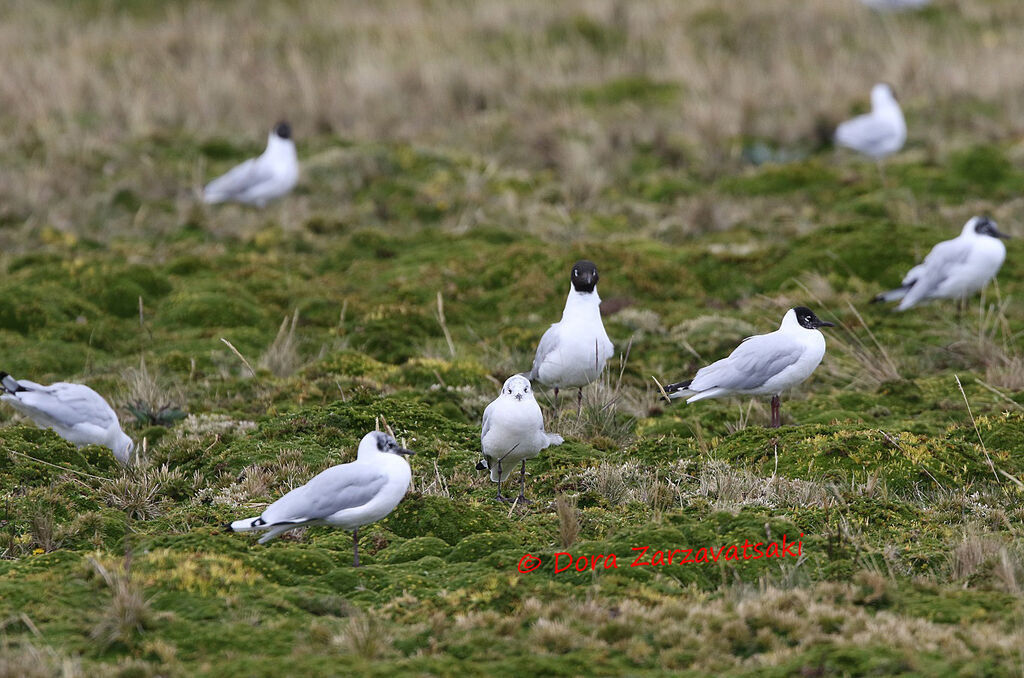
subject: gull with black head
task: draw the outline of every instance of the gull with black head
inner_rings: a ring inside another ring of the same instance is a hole
[[[530,381],[524,375],[516,374],[506,380],[498,397],[488,405],[483,414],[481,444],[484,457],[477,465],[478,470],[490,469],[491,480],[497,484],[497,501],[508,501],[501,493],[501,483],[513,472],[516,462],[521,463],[520,492],[517,502],[522,504],[528,501],[525,497],[525,460],[537,457],[542,449],[563,443],[561,435],[545,433],[542,413],[532,391]]]
[[[700,369],[694,378],[666,386],[665,390],[670,398],[686,397],[689,404],[703,399],[734,395],[771,395],[771,427],[776,428],[781,425],[780,394],[807,379],[819,365],[825,353],[825,340],[819,328],[832,327],[833,323],[822,321],[809,308],[800,306],[787,311],[778,330],[770,333],[748,337],[727,357]]]
[[[906,310],[924,301],[935,299],[963,299],[979,291],[996,276],[1006,256],[1006,248],[1002,240],[1010,237],[999,230],[995,222],[987,217],[977,216],[968,220],[957,238],[941,242],[934,246],[922,263],[912,268],[905,276],[900,287],[877,295],[872,303],[900,301],[897,310]]]
[[[570,277],[571,285],[561,319],[558,323],[552,324],[542,337],[537,349],[529,378],[554,389],[556,399],[560,388],[578,388],[578,410],[582,412],[582,387],[596,380],[604,370],[607,360],[613,355],[614,347],[606,333],[600,313],[600,298],[597,291],[598,271],[594,262],[581,260],[574,264]]]
[[[209,183],[204,190],[203,201],[210,204],[232,201],[259,207],[263,207],[270,201],[289,193],[297,183],[299,175],[299,167],[290,125],[282,120],[270,132],[266,149],[260,156],[245,161]]]
[[[272,504],[258,517],[234,521],[227,526],[233,532],[266,531],[258,542],[263,544],[284,532],[304,525],[326,525],[353,531],[354,566],[359,567],[358,540],[358,528],[377,521],[390,514],[407,492],[411,479],[411,468],[405,456],[415,454],[410,450],[402,448],[391,435],[377,431],[365,435],[359,443],[356,461],[331,467],[314,476],[308,483],[292,490]]]

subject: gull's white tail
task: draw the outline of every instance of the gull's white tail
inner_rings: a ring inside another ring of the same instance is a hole
[[[257,542],[261,544],[265,543],[273,539],[285,531],[298,527],[301,523],[286,523],[270,524],[263,520],[262,517],[255,517],[234,521],[229,524],[229,529],[233,532],[237,532],[268,531]]]
[[[872,303],[887,302],[897,301],[902,299],[905,297],[911,286],[909,285],[880,293],[872,299]]]

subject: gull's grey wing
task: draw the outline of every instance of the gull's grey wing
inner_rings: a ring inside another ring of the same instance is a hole
[[[723,388],[740,391],[758,388],[770,379],[798,361],[804,350],[802,346],[775,333],[748,337],[727,357],[701,369],[697,373],[690,386],[690,390],[698,392],[716,388]]]
[[[495,403],[491,402],[485,409],[483,414],[481,438],[481,446],[483,445],[483,441],[490,429],[492,424],[492,409]]]
[[[242,163],[233,168],[223,175],[212,181],[204,188],[204,199],[219,201],[233,198],[259,184],[273,178],[273,171],[264,163],[259,162],[260,158],[253,158]]]
[[[558,322],[551,325],[542,337],[537,349],[529,378],[533,380],[539,379],[539,370],[541,365],[549,355],[557,349],[559,344],[559,337]]]
[[[269,524],[304,522],[323,519],[342,510],[356,508],[370,502],[387,482],[387,475],[367,464],[349,463],[330,468],[317,475],[307,484],[292,490],[265,510],[261,517]]]
[[[963,240],[954,239],[939,243],[932,249],[921,264],[913,268],[904,279],[903,286],[911,285],[900,306],[907,309],[932,294],[950,274],[954,268],[968,260],[971,250],[971,243]]]
[[[32,385],[26,390],[3,398],[17,404],[26,414],[39,416],[52,423],[69,428],[79,424],[92,424],[106,429],[117,422],[116,415],[106,401],[97,393],[85,385],[59,382],[49,386],[41,386],[32,382],[18,381],[23,387]]]

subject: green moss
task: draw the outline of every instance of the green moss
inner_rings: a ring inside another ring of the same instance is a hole
[[[158,307],[157,322],[162,326],[181,326],[207,329],[211,328],[251,326],[269,326],[270,322],[267,312],[252,296],[239,286],[225,281],[217,282],[209,281],[175,293]]]
[[[430,536],[439,538],[453,546],[467,535],[485,531],[497,531],[506,526],[506,522],[473,503],[459,504],[433,496],[407,497],[384,522],[387,528],[397,535],[411,539],[420,536]]]
[[[721,188],[726,192],[737,195],[765,196],[770,195],[782,195],[794,192],[815,190],[823,193],[834,189],[837,183],[836,176],[832,169],[814,161],[781,165],[767,165],[755,171],[750,171],[743,175],[726,179],[721,182]]]
[[[451,548],[444,540],[434,537],[415,537],[391,546],[378,554],[381,562],[392,564],[401,563],[418,560],[427,556],[443,557],[448,554]]]
[[[452,562],[478,562],[494,556],[497,551],[504,549],[514,549],[516,545],[514,540],[509,534],[485,532],[477,534],[471,534],[461,539],[449,553],[447,559]]]
[[[587,88],[580,91],[579,96],[584,103],[591,106],[598,106],[619,104],[625,102],[665,104],[670,103],[677,98],[680,88],[677,83],[657,82],[641,76],[619,78],[608,82],[598,87]]]

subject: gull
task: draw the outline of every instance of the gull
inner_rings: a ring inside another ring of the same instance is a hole
[[[604,369],[607,360],[613,355],[614,347],[606,333],[600,314],[600,298],[596,288],[599,276],[596,265],[592,261],[580,260],[573,266],[570,279],[571,285],[560,322],[552,324],[542,337],[537,350],[529,378],[553,388],[556,400],[560,388],[578,388],[578,409],[582,411],[582,387],[596,380]]]
[[[930,4],[931,0],[861,0],[862,4],[876,11],[897,11],[918,9]]]
[[[807,379],[819,365],[825,353],[825,340],[819,327],[833,327],[833,323],[822,321],[809,309],[801,306],[787,311],[778,330],[770,333],[748,337],[727,357],[700,369],[693,379],[668,385],[665,389],[670,398],[687,397],[688,404],[703,399],[735,394],[748,395],[771,395],[771,427],[776,428],[781,425],[780,410],[780,393]]]
[[[354,566],[359,567],[358,542],[358,528],[377,521],[391,513],[405,495],[411,480],[411,468],[404,456],[415,453],[399,446],[393,436],[375,430],[365,435],[359,444],[356,461],[331,467],[314,476],[308,483],[292,490],[266,508],[260,516],[235,521],[226,526],[232,532],[267,531],[258,541],[262,545],[284,532],[305,525],[327,525],[353,531]]]
[[[490,469],[491,480],[497,484],[497,501],[508,501],[501,493],[501,483],[513,472],[516,462],[521,462],[520,492],[517,503],[527,503],[525,496],[525,460],[535,458],[541,450],[553,445],[560,445],[564,440],[560,435],[545,433],[542,412],[532,392],[529,379],[524,375],[516,374],[506,380],[498,397],[488,405],[483,414],[481,445],[484,457],[477,465],[478,470]]]
[[[869,156],[880,163],[882,159],[900,150],[905,143],[907,131],[903,114],[890,86],[884,83],[875,84],[871,91],[871,112],[843,122],[837,128],[835,134],[836,143]]]
[[[121,464],[129,465],[134,447],[132,439],[123,432],[115,412],[103,397],[91,388],[82,384],[59,382],[46,386],[27,380],[16,380],[5,372],[0,372],[0,400],[8,403],[39,426],[53,430],[61,437],[79,447],[92,444],[108,447]]]
[[[967,221],[958,237],[935,245],[920,265],[914,267],[906,274],[899,288],[882,293],[873,298],[872,303],[901,300],[896,310],[904,311],[923,301],[942,298],[953,299],[964,299],[983,288],[998,272],[1006,256],[1006,248],[1000,239],[1009,239],[1008,235],[999,231],[995,222],[986,217],[975,216]]]
[[[232,201],[263,207],[270,201],[289,193],[298,181],[299,169],[295,146],[292,140],[290,124],[282,121],[277,124],[269,135],[266,150],[259,157],[247,160],[211,182],[204,189],[203,201],[210,204]]]

